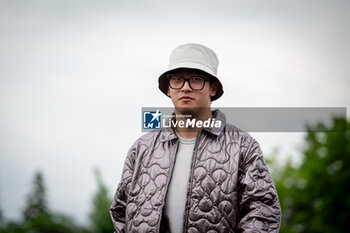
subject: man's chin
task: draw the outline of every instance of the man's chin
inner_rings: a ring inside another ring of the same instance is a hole
[[[180,105],[175,107],[175,108],[177,112],[177,113],[182,114],[187,114],[185,115],[191,114],[191,116],[195,109],[195,106],[191,104],[192,105]]]

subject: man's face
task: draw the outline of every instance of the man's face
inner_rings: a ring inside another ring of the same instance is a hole
[[[190,86],[188,81],[185,82],[181,89],[174,89],[169,86],[168,87],[167,95],[171,97],[173,103],[176,108],[210,108],[211,101],[211,97],[215,95],[217,90],[217,84],[215,83],[210,84],[210,81],[205,81],[204,86],[201,90],[193,90]],[[186,79],[190,78],[191,76],[200,75],[204,76],[193,70],[188,69],[186,70],[182,70],[171,74],[178,74],[182,76]],[[191,86],[195,89],[195,84]],[[194,79],[192,83],[196,82]]]

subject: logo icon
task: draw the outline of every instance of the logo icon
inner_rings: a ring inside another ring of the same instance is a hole
[[[158,109],[157,111],[144,111],[143,114],[143,128],[146,129],[160,129],[161,127],[161,113]]]

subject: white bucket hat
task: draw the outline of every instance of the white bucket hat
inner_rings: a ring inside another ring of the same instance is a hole
[[[169,60],[169,66],[167,71],[160,75],[158,81],[159,85],[159,89],[166,95],[168,89],[167,74],[183,68],[192,69],[198,70],[204,72],[213,81],[218,82],[218,89],[215,95],[211,97],[212,102],[213,101],[219,98],[223,93],[223,88],[221,83],[217,77],[217,70],[219,62],[217,57],[214,51],[202,45],[198,44],[190,43],[186,43],[188,44],[181,45],[175,48],[171,54]]]

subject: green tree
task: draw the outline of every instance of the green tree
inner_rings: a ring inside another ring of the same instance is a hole
[[[320,123],[315,127],[308,127],[308,132],[306,138],[306,147],[303,153],[303,159],[301,165],[296,167],[290,161],[283,166],[278,165],[276,161],[270,161],[272,173],[279,196],[283,214],[282,218],[281,233],[294,232],[330,232],[334,233],[347,232],[347,220],[350,219],[350,198],[349,194],[350,188],[350,123],[343,119],[333,119],[333,124],[330,128]]]
[[[46,189],[45,187],[42,173],[39,171],[35,174],[34,178],[33,187],[32,191],[28,196],[25,209],[24,208],[23,216],[25,220],[29,220],[33,218],[35,218],[42,215],[46,215],[48,212],[47,208],[46,193]]]
[[[5,222],[5,221],[2,210],[1,205],[0,207],[0,233],[2,233],[4,228]]]
[[[100,171],[97,169],[95,169],[94,172],[97,184],[97,190],[93,197],[93,204],[92,211],[90,215],[90,218],[92,222],[93,226],[92,226],[95,233],[110,233],[114,231],[113,227],[108,210],[112,202],[112,199],[109,194],[108,190],[106,186],[103,182],[102,180]]]
[[[46,194],[46,189],[43,176],[41,172],[36,172],[34,178],[33,185],[31,191],[28,196],[27,200],[26,205],[23,212],[23,221],[15,222],[14,221],[8,222],[4,229],[0,230],[1,233],[88,233],[88,231],[76,225],[72,219],[66,215],[55,213],[49,210],[47,205]]]

